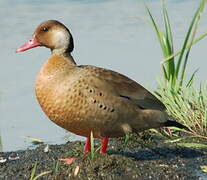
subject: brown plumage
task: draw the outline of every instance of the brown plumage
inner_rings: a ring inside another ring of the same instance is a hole
[[[89,137],[92,130],[94,137],[105,139],[112,137],[119,137],[131,132],[137,132],[152,128],[156,128],[173,125],[179,127],[184,128],[184,126],[174,121],[170,121],[169,117],[165,111],[165,106],[153,95],[139,84],[125,76],[116,72],[109,70],[93,66],[77,66],[71,54],[73,47],[73,39],[68,29],[58,21],[51,20],[42,23],[38,26],[33,35],[31,40],[16,51],[19,52],[38,46],[45,46],[51,49],[51,55],[41,69],[37,77],[35,88],[37,98],[43,110],[53,122],[67,130],[81,136]],[[108,146],[106,140],[102,145],[107,147],[100,149],[103,154]],[[85,151],[90,151],[88,139],[85,147]]]

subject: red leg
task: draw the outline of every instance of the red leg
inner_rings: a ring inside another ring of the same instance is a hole
[[[90,137],[87,137],[86,142],[85,140],[84,151],[86,153],[91,152],[91,146]]]
[[[101,154],[108,152],[107,151],[108,144],[109,138],[105,138],[107,137],[101,139],[101,146],[102,144],[100,151]]]
[[[91,151],[91,146],[90,137],[87,137],[84,147],[84,152],[86,153]],[[63,161],[68,164],[70,164],[77,158],[63,158],[65,159],[61,158],[58,160]]]

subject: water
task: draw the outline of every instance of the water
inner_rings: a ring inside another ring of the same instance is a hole
[[[90,64],[116,70],[126,75],[148,87],[156,87],[156,78],[161,74],[159,62],[162,58],[161,52],[155,35],[151,27],[148,23],[148,17],[143,4],[141,0],[107,0],[103,1],[99,0],[46,0],[42,1],[38,0],[18,0],[14,1],[10,0],[0,0],[0,44],[1,50],[0,83],[0,112],[1,116],[0,127],[0,134],[2,135],[4,151],[8,151],[27,148],[29,145],[28,141],[25,141],[24,136],[30,136],[43,139],[45,142],[54,143],[63,143],[65,140],[66,131],[49,121],[40,108],[34,96],[34,80],[41,66],[50,54],[49,50],[45,48],[38,48],[22,53],[16,54],[14,50],[28,40],[36,27],[43,21],[50,19],[56,19],[62,22],[69,27],[73,35],[75,42],[75,48],[73,55],[78,64]],[[178,47],[183,39],[188,24],[198,4],[198,0],[169,0],[167,5],[172,20],[175,38]],[[191,72],[199,67],[198,80],[206,81],[206,44],[206,40],[201,40],[203,41],[194,47],[190,61],[189,71]],[[146,1],[157,19],[161,24],[161,3],[157,0]],[[207,19],[205,14],[200,26],[199,32],[204,32],[206,29]],[[67,134],[69,140],[81,139],[80,137],[72,134]]]

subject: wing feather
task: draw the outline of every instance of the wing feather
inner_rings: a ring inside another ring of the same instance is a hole
[[[92,66],[80,66],[80,68],[84,68],[85,73],[84,74],[84,79],[88,79],[86,80],[91,84],[92,84],[97,88],[101,89],[101,90],[109,93],[113,93],[114,95],[121,96],[129,97],[131,101],[138,106],[143,108],[144,109],[152,109],[164,111],[166,108],[164,104],[159,100],[151,93],[149,91],[139,84],[131,79],[119,73],[109,70]]]

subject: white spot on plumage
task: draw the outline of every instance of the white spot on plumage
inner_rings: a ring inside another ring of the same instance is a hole
[[[131,127],[128,123],[125,123],[121,125],[122,128],[125,134],[132,132],[132,128]]]

